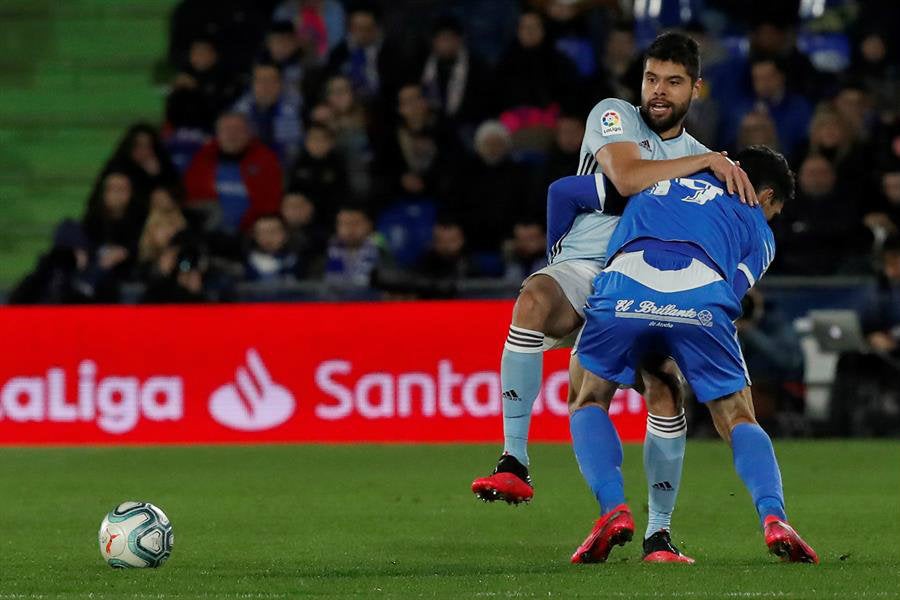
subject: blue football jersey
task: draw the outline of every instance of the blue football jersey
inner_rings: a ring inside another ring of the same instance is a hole
[[[750,207],[740,202],[738,195],[729,195],[723,184],[709,172],[703,172],[689,177],[662,181],[631,198],[610,240],[608,251],[610,258],[630,242],[641,239],[692,243],[700,248],[718,268],[740,298],[765,273],[774,258],[775,248],[774,236],[760,207]]]

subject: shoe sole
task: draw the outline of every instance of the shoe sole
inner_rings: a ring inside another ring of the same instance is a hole
[[[695,560],[686,556],[664,551],[655,551],[643,557],[642,562],[647,563],[666,563],[670,564],[674,563],[681,564],[694,564]]]
[[[785,562],[796,562],[814,564],[815,562],[811,556],[801,547],[797,548],[798,559],[792,558],[794,548],[792,542],[788,540],[778,540],[769,546],[770,552],[778,557]]]
[[[520,504],[527,504],[531,502],[532,498],[528,498],[517,496],[509,496],[495,489],[489,488],[488,488],[474,492],[476,497],[486,503],[490,503],[498,501],[504,501],[510,505],[517,506]]]
[[[608,546],[605,553],[601,558],[595,557],[590,548],[580,554],[580,562],[586,564],[606,562],[610,553],[614,546],[623,546],[633,539],[633,530],[622,528],[612,534],[609,538]],[[598,535],[598,542],[600,538]]]

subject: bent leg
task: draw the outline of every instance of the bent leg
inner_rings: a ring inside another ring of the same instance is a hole
[[[512,321],[501,359],[501,375],[504,439],[504,452],[511,455],[524,465],[528,465],[527,443],[533,404],[539,393],[542,379],[544,340],[544,334],[560,337],[568,333],[580,324],[580,318],[568,301],[558,283],[547,275],[537,275],[527,281],[516,302]],[[568,325],[569,329],[560,335],[560,328]]]
[[[621,442],[608,414],[608,407],[618,385],[607,381],[586,370],[582,376],[580,388],[575,399],[569,406],[570,416],[570,427],[575,455],[582,474],[600,505],[602,515],[625,502],[623,478],[621,470],[623,455]],[[570,359],[576,365],[569,370],[579,369],[577,354]]]
[[[647,426],[643,448],[643,461],[648,488],[648,524],[645,533],[645,540],[661,529],[671,531],[671,521],[680,486],[686,443],[686,423],[683,407],[683,380],[677,366],[672,360],[645,363],[642,374],[648,411]]]
[[[717,430],[726,442],[731,443],[735,469],[750,493],[762,524],[769,514],[786,521],[784,497],[780,471],[770,438],[755,420],[751,393],[749,386],[739,392],[707,403]]]

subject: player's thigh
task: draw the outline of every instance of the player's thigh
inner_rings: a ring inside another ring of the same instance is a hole
[[[617,384],[607,380],[581,367],[577,355],[573,354],[570,361],[570,376],[575,371],[578,375],[578,390],[573,399],[570,394],[569,410],[570,414],[582,408],[593,405],[601,406],[604,410],[608,410],[613,396],[617,388]]]
[[[513,313],[513,325],[552,335],[549,329],[554,316],[567,308],[571,309],[560,285],[552,277],[542,274],[538,274],[529,278],[524,284],[516,301]]]
[[[705,316],[693,323],[679,323],[667,331],[668,347],[699,402],[705,403],[734,394],[749,385],[749,378],[742,352],[738,343],[734,325],[730,318],[730,311],[710,302],[700,312]]]
[[[583,307],[592,290],[593,279],[600,272],[602,265],[598,261],[573,260],[549,265],[528,278],[524,284],[514,310],[513,325],[541,331],[551,338],[567,338],[581,325],[583,317]]]
[[[730,444],[731,440],[731,432],[734,427],[742,423],[756,423],[750,386],[746,386],[742,390],[721,398],[706,403],[717,431],[724,440]]]
[[[634,385],[640,357],[652,342],[655,331],[647,331],[643,321],[623,316],[617,307],[621,306],[621,298],[634,297],[636,283],[619,273],[604,273],[597,278],[595,295],[591,296],[585,309],[585,322],[580,332],[574,351],[582,367],[604,380],[626,385]]]

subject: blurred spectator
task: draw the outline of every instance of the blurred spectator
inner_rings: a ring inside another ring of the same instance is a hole
[[[643,58],[637,46],[634,30],[634,22],[627,20],[617,20],[612,26],[606,38],[602,65],[605,76],[611,87],[610,91],[613,97],[624,99],[632,103],[640,103],[640,90],[643,67]]]
[[[520,219],[513,227],[513,239],[505,246],[504,259],[505,267],[504,278],[515,283],[524,281],[529,276],[547,265],[547,245],[545,228],[543,224],[535,220]]]
[[[197,89],[175,88],[166,99],[165,122],[162,135],[166,149],[179,173],[183,175],[194,156],[208,139],[212,126],[214,111],[207,103],[206,99]]]
[[[869,343],[877,351],[895,354],[900,359],[900,236],[892,236],[885,241],[882,248],[877,293],[869,302],[863,314],[863,325]]]
[[[804,399],[797,394],[803,379],[803,355],[798,337],[791,322],[782,315],[772,304],[768,303],[757,288],[753,288],[745,296],[742,302],[742,316],[735,322],[738,338],[747,367],[753,378],[753,403],[757,418],[773,429],[777,424],[776,417],[788,412],[802,412]]]
[[[252,245],[245,258],[245,279],[249,281],[264,282],[277,282],[295,278],[299,265],[298,256],[288,247],[288,236],[285,223],[279,213],[260,216],[254,224],[252,234]]]
[[[150,193],[149,211],[160,210],[174,210],[179,208],[182,202],[181,189],[179,188],[176,193],[175,189],[163,186],[158,186]]]
[[[55,230],[52,247],[48,253],[41,256],[35,269],[16,285],[9,295],[8,304],[79,304],[92,302],[94,298],[94,287],[89,274],[90,259],[89,254],[89,243],[80,224],[73,220],[67,219],[60,223]]]
[[[754,99],[734,109],[730,131],[725,132],[725,147],[734,148],[738,126],[744,115],[753,110],[768,112],[775,124],[780,148],[789,159],[796,160],[797,155],[806,139],[811,115],[811,108],[808,102],[801,96],[788,90],[786,86],[786,74],[784,66],[780,59],[769,57],[756,57],[751,64],[751,74]]]
[[[884,243],[877,283],[862,312],[862,326],[872,353],[851,352],[840,355],[831,395],[831,417],[834,435],[867,435],[900,432],[900,348],[900,237],[891,237]]]
[[[104,271],[115,271],[119,277],[127,276],[128,266],[134,262],[137,244],[147,212],[146,205],[142,207],[135,199],[131,181],[125,173],[113,171],[106,174],[100,181],[89,200],[83,223],[84,231],[98,266]]]
[[[239,94],[239,87],[235,80],[234,73],[229,71],[226,66],[221,63],[215,41],[210,37],[198,37],[191,42],[189,50],[188,61],[180,70],[176,78],[176,86],[196,89],[204,97],[206,105],[216,112],[224,109],[232,104]]]
[[[284,0],[278,6],[273,14],[273,21],[286,21],[291,23],[303,52],[314,57],[317,62],[324,61],[332,49],[339,44],[344,37],[346,28],[344,9],[337,0]]]
[[[300,190],[316,201],[316,212],[328,222],[332,222],[338,207],[346,198],[346,176],[343,164],[336,152],[334,135],[328,127],[314,122],[308,130],[303,149],[291,167],[287,175],[289,191]]]
[[[296,157],[303,135],[300,117],[301,100],[298,92],[285,86],[279,68],[271,63],[259,63],[254,66],[251,89],[235,104],[234,111],[245,114],[259,139],[277,154],[282,166],[288,166]]]
[[[511,137],[507,129],[497,121],[487,121],[478,128],[475,135],[475,156],[462,171],[467,176],[457,178],[449,209],[459,220],[463,227],[471,249],[475,251],[499,251],[502,241],[512,234],[512,226],[517,215],[535,213],[536,205],[529,190],[529,181],[527,172],[520,166],[513,162],[510,156]]]
[[[831,104],[821,104],[816,110],[810,123],[809,142],[809,152],[821,155],[828,159],[835,168],[838,178],[847,189],[858,189],[863,182],[863,177],[865,170],[865,157],[860,143],[856,141],[854,133],[851,128],[851,124]]]
[[[865,216],[865,224],[872,229],[877,239],[883,239],[890,235],[900,234],[900,161],[896,161],[891,167],[879,174],[880,188],[875,200],[870,206],[870,210]]]
[[[145,123],[139,123],[130,127],[120,141],[113,155],[109,160],[103,170],[105,172],[116,172],[125,174],[130,181],[135,201],[145,206],[153,189],[159,186],[174,186],[179,184],[179,176],[157,131],[153,126]]]
[[[374,232],[373,222],[366,210],[358,206],[345,206],[338,211],[336,219],[335,235],[328,244],[324,280],[327,284],[340,288],[369,288],[373,271],[389,261],[386,245],[380,235]]]
[[[315,205],[305,194],[297,192],[289,192],[283,197],[280,211],[287,233],[287,248],[302,259],[303,274],[308,277],[313,275],[328,242],[328,231],[334,222],[333,220],[326,222],[317,211]]]
[[[495,99],[499,110],[529,107],[544,110],[571,100],[578,78],[574,65],[567,57],[553,47],[547,38],[543,18],[538,11],[527,10],[519,17],[517,38],[501,60],[495,72]]]
[[[900,103],[900,47],[896,34],[896,23],[900,22],[900,5],[894,0],[868,0],[858,3],[859,14],[854,33],[854,51],[850,70],[856,77],[861,78],[872,91],[876,105],[883,109],[896,111]]]
[[[204,248],[195,242],[187,242],[178,249],[171,272],[154,279],[149,283],[141,300],[145,304],[199,303],[209,301],[210,297],[205,288],[205,280],[209,267],[209,260]]]
[[[341,74],[349,79],[355,92],[366,102],[381,96],[388,98],[397,88],[398,82],[405,76],[402,70],[405,63],[400,52],[384,39],[380,21],[380,11],[372,4],[357,1],[348,8],[348,25],[346,37],[331,52],[328,63],[328,71],[333,74]]]
[[[397,111],[401,119],[396,128],[385,136],[373,166],[373,172],[382,179],[379,188],[382,196],[389,200],[401,196],[424,196],[433,198],[443,187],[455,154],[451,136],[446,135],[428,105],[420,85],[413,83],[402,86],[397,95]]]
[[[541,193],[545,192],[550,183],[560,178],[574,174],[580,158],[580,149],[585,130],[584,120],[568,114],[562,114],[558,120],[555,131],[554,142],[548,154],[544,167],[543,186]]]
[[[848,81],[841,86],[833,100],[835,107],[841,116],[849,126],[855,142],[866,142],[873,136],[873,130],[877,125],[877,118],[871,97],[867,88],[858,82]]]
[[[138,256],[136,272],[139,280],[148,281],[161,275],[159,262],[164,261],[163,256],[171,247],[173,240],[178,233],[186,229],[187,222],[184,216],[177,207],[165,208],[156,208],[150,211],[138,244]],[[163,271],[167,273],[172,270],[168,268]]]
[[[465,43],[462,23],[454,17],[448,15],[437,19],[432,28],[431,51],[425,62],[421,78],[422,88],[431,107],[440,117],[456,125],[470,124],[480,119],[485,113],[487,78],[486,68],[477,57],[472,56]]]
[[[431,246],[419,262],[417,270],[421,275],[446,283],[453,282],[463,279],[477,277],[480,273],[466,250],[466,239],[462,228],[458,223],[446,220],[434,225]],[[449,289],[444,286],[438,289]]]
[[[872,235],[862,223],[860,209],[855,198],[839,188],[835,168],[824,156],[808,155],[801,165],[798,175],[798,195],[793,202],[786,203],[780,219],[772,223],[776,231],[778,252],[776,258],[778,272],[802,275],[826,275],[864,269],[872,243]]]
[[[200,35],[214,39],[221,52],[221,61],[225,70],[230,73],[241,74],[247,73],[261,43],[273,2],[266,0],[218,0],[212,3],[207,0],[181,0],[172,12],[169,36],[169,61],[176,69],[187,62],[191,43]]]
[[[289,21],[274,21],[266,35],[265,45],[260,63],[271,63],[278,67],[281,74],[284,87],[288,90],[300,93],[304,72],[303,63],[303,52],[300,40],[296,34],[293,24]]]
[[[739,127],[736,148],[739,151],[747,147],[760,144],[765,145],[777,150],[781,147],[777,135],[776,126],[769,113],[765,110],[752,110],[743,116]]]
[[[253,136],[244,114],[224,113],[217,121],[216,138],[205,145],[194,158],[185,176],[188,206],[211,209],[217,212],[218,223],[212,223],[210,228],[228,233],[249,231],[254,221],[260,215],[277,211],[282,193],[282,172],[275,154]]]
[[[315,107],[311,115],[311,120],[328,124],[334,133],[336,140],[336,150],[341,157],[347,170],[349,188],[359,197],[366,197],[371,189],[370,165],[373,159],[369,130],[369,122],[365,109],[357,99],[349,79],[341,75],[332,77],[325,82],[324,104]]]

